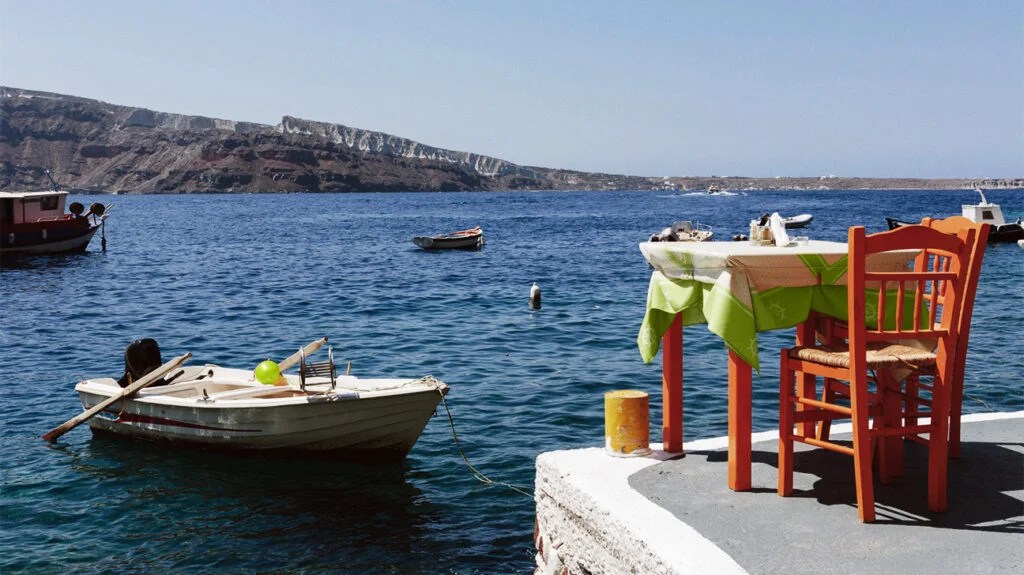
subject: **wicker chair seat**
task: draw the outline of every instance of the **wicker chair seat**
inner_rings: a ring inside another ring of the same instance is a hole
[[[904,344],[885,342],[871,342],[866,347],[866,363],[868,369],[890,369],[905,368],[914,370],[935,365],[937,357],[935,353]],[[822,346],[800,346],[789,349],[789,358],[812,362],[828,366],[848,369],[850,365],[850,352],[849,347],[840,345],[826,345]]]

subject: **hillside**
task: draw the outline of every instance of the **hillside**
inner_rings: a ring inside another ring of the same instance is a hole
[[[832,178],[804,178],[646,177],[591,173],[525,166],[478,154],[441,149],[396,136],[346,126],[284,116],[276,126],[154,111],[71,96],[0,86],[0,189],[12,191],[48,188],[47,168],[64,187],[80,191],[119,193],[288,192],[479,191],[502,190],[684,190],[702,190],[713,183],[724,189],[771,189],[958,188],[970,183],[964,180]]]

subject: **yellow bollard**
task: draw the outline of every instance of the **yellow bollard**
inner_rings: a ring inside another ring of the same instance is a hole
[[[649,445],[649,395],[645,392],[634,390],[618,390],[605,393],[605,430],[606,452],[613,456],[624,457],[644,456],[651,453]]]

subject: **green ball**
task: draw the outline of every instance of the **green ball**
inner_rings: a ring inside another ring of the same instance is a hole
[[[255,368],[254,373],[255,379],[262,384],[267,385],[273,385],[277,382],[280,375],[279,365],[273,361],[268,359],[262,362]]]

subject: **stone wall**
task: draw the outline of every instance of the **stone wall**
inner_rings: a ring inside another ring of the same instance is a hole
[[[537,458],[535,497],[536,508],[535,543],[537,550],[535,575],[698,574],[745,573],[727,554],[669,512],[650,501],[628,485],[629,476],[668,457],[664,452],[657,451],[650,457],[618,458],[608,455],[600,448],[543,453]]]

